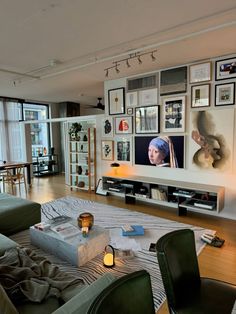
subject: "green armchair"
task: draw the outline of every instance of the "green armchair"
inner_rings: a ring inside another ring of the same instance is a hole
[[[144,270],[141,270],[124,276],[116,280],[107,287],[99,294],[90,307],[87,314],[111,314],[109,313],[118,314],[155,314],[152,290],[151,285],[150,277],[149,273]]]
[[[225,282],[207,278],[201,278],[200,276],[193,231],[189,229],[184,229],[171,232],[163,236],[157,241],[156,246],[157,256],[167,298],[168,305],[170,313],[185,314],[224,314],[231,313],[236,297],[236,286],[230,284]]]

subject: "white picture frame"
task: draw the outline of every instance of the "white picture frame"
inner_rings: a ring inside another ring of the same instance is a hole
[[[163,111],[163,124],[162,128],[163,132],[185,132],[185,114],[186,100],[186,96],[175,96],[177,97],[172,97],[164,98],[163,101],[163,107],[162,105]]]
[[[205,82],[210,81],[212,77],[212,65],[210,61],[208,62],[202,63],[191,65],[190,64],[189,77],[189,82],[190,84],[194,83]]]
[[[113,137],[114,133],[113,126],[113,118],[109,116],[107,116],[102,119],[102,137]]]
[[[158,93],[157,92],[157,88],[155,88],[151,89],[143,90],[139,91],[139,102],[140,106],[152,105],[156,105],[157,103],[157,97]]]
[[[137,91],[135,92],[130,92],[126,93],[126,106],[129,107],[134,107],[138,105],[138,95]]]

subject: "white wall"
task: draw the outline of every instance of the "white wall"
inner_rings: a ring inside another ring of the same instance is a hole
[[[236,153],[235,144],[232,148],[233,156],[233,162],[232,171],[228,172],[212,171],[201,170],[195,171],[189,169],[188,150],[188,146],[190,118],[191,104],[190,106],[191,92],[191,85],[188,84],[187,94],[182,94],[187,96],[186,121],[186,132],[178,135],[185,135],[185,169],[163,168],[135,165],[126,166],[126,173],[149,177],[153,177],[177,180],[182,181],[224,186],[225,188],[225,207],[219,214],[219,216],[234,219],[236,219],[236,168],[235,164],[236,160]],[[106,81],[104,85],[105,113],[108,116],[108,90],[113,88],[126,87],[126,81],[127,77],[115,80]],[[214,103],[215,83],[220,84],[231,82],[229,80],[225,81],[214,81],[215,74],[214,73],[214,63],[215,59],[212,59],[213,71],[211,86],[211,106],[209,109],[217,110],[218,108],[214,107]],[[109,173],[111,173],[110,162],[104,161],[98,156],[97,160],[101,160],[101,166],[99,172],[101,171],[100,176]],[[229,108],[233,108],[235,117],[235,104],[234,106],[220,107],[220,108],[226,110]],[[101,147],[101,141],[98,135],[97,141],[97,145]],[[234,142],[236,138],[235,131],[236,127],[234,117]],[[100,134],[99,128],[102,124],[98,122],[97,126],[98,134]],[[236,56],[225,56],[217,59],[224,59]],[[161,104],[161,98],[159,98],[159,104]],[[100,116],[98,120],[102,118],[104,116]],[[133,137],[135,136],[135,132],[133,132]]]

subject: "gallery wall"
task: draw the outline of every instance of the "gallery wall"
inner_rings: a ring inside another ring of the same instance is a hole
[[[99,117],[97,142],[98,150],[101,160],[100,176],[107,174],[113,175],[114,171],[109,165],[115,160],[122,166],[118,168],[117,175],[130,174],[149,177],[224,186],[225,190],[225,207],[218,215],[228,218],[236,219],[236,174],[235,161],[236,151],[234,143],[236,138],[235,129],[235,107],[236,55],[229,55],[190,64],[179,65],[174,68],[151,72],[157,74],[157,86],[153,88],[145,88],[127,92],[127,80],[133,77],[126,77],[115,80],[106,81],[104,85],[105,114]],[[184,137],[183,168],[163,167],[154,166],[144,162],[137,162],[137,153],[147,155],[145,144],[137,145],[137,138],[161,137],[159,136],[178,137]],[[113,96],[117,89],[119,100],[124,90],[124,102],[117,108],[112,107]],[[180,82],[172,77],[172,73],[178,73],[179,68],[186,68],[185,82]],[[119,155],[119,144],[124,143],[125,150],[129,149],[129,154]],[[142,116],[143,111],[149,116],[149,123],[139,126],[145,120]],[[182,116],[178,122],[175,113],[177,107]],[[104,127],[113,127],[111,132],[104,132]],[[139,76],[148,75],[146,73]],[[103,150],[107,150],[108,154]]]

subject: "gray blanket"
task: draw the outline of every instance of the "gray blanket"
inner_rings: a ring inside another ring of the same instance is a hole
[[[43,257],[38,256],[29,249],[25,248],[12,248],[14,249],[7,250],[4,255],[0,257],[0,283],[4,288],[13,303],[18,304],[28,300],[35,302],[39,302],[51,296],[60,297],[63,290],[69,287],[76,286],[83,283],[82,281],[64,272],[60,271],[58,267],[50,263],[50,261]]]

